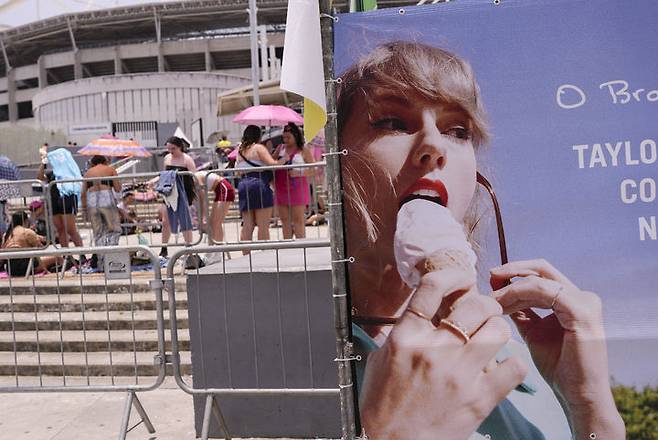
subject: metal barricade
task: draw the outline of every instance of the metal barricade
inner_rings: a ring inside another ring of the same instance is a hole
[[[7,217],[11,222],[11,215],[19,210],[27,213],[29,219],[30,227],[35,230],[42,242],[42,245],[34,249],[46,249],[52,241],[51,226],[49,220],[49,199],[46,185],[41,181],[37,179],[24,179],[26,180],[8,181],[0,182],[0,186],[3,193],[12,194],[14,197],[7,198],[4,202],[4,209],[7,213]],[[38,208],[31,204],[35,201],[38,201],[40,205]],[[0,253],[9,251],[0,247]]]
[[[339,390],[337,386],[335,362],[344,362],[335,358],[335,338],[331,313],[326,313],[333,308],[328,247],[330,240],[299,240],[301,241],[245,243],[180,249],[172,255],[167,266],[165,289],[168,293],[172,350],[171,357],[174,378],[179,387],[188,394],[206,397],[200,434],[203,439],[208,439],[211,413],[214,414],[226,438],[230,438],[228,427],[215,396],[269,396],[330,397],[338,402]],[[187,382],[182,368],[177,303],[177,288],[174,283],[175,268],[179,259],[196,258],[203,253],[220,257],[207,259],[210,265],[187,272],[187,293],[190,337],[192,345],[196,344],[195,364],[194,387]],[[326,251],[322,256],[325,283],[317,295],[311,295],[313,280],[318,281],[308,269],[307,253]],[[226,366],[221,373],[206,370],[206,358]],[[219,332],[208,336],[210,341],[205,340],[202,328],[210,323]],[[246,389],[235,384],[246,382],[241,374],[251,375],[255,385]],[[248,256],[228,262],[223,254],[249,252]],[[235,310],[241,310],[239,317],[229,325],[233,311],[228,310],[230,301],[236,301]],[[254,266],[254,258],[267,258],[266,268],[260,263]],[[240,358],[239,367],[231,369],[233,356]],[[222,382],[225,386],[202,386],[211,381]],[[227,277],[237,271],[240,277],[230,281]],[[264,287],[272,295],[260,295]],[[218,344],[219,348],[215,350],[205,345]],[[235,271],[227,270],[227,264],[233,264]],[[259,344],[259,338],[263,335],[268,340]],[[322,332],[318,332],[318,321],[322,321]],[[299,326],[299,331],[291,331],[290,326]],[[272,327],[263,320],[264,316],[271,321]],[[318,386],[319,382],[331,385],[324,387]],[[240,337],[231,338],[232,331]],[[260,276],[263,269],[267,277]],[[211,277],[201,280],[201,275]]]
[[[61,195],[59,200],[51,200],[49,205],[51,214],[55,214],[54,203],[59,203],[59,211],[74,212],[75,224],[65,214],[59,221],[57,235],[67,236],[76,246],[85,245],[91,246],[106,245],[98,237],[94,237],[94,231],[109,227],[106,217],[118,215],[122,217],[126,215],[131,216],[130,211],[134,209],[135,218],[131,220],[123,218],[120,222],[121,231],[117,245],[144,245],[156,248],[160,247],[164,248],[199,244],[203,239],[203,230],[197,220],[195,228],[195,218],[200,219],[201,206],[200,189],[191,171],[177,171],[177,175],[192,177],[195,187],[196,199],[189,209],[191,223],[193,227],[191,241],[187,243],[176,235],[173,243],[163,243],[163,235],[170,227],[166,208],[161,197],[153,189],[153,181],[159,177],[160,173],[144,173],[102,177],[56,180],[48,183],[49,193],[53,186],[71,183],[83,186],[96,182],[108,182],[120,181],[122,189],[122,194],[133,193],[133,203],[120,208],[127,212],[122,213],[118,208],[114,209],[119,203],[116,198],[124,195],[115,194],[112,208],[102,214],[99,209],[87,209],[86,216],[81,210],[75,195],[71,196]],[[89,198],[92,193],[88,190],[85,197]]]
[[[201,209],[209,244],[235,243],[250,241],[255,234],[259,240],[281,241],[296,238],[309,238],[320,239],[329,237],[326,216],[326,196],[322,179],[325,162],[289,165],[265,166],[255,168],[231,168],[206,170],[203,184],[202,199],[204,203]],[[264,206],[272,206],[271,217],[258,219],[257,213],[245,218],[241,211],[245,210],[254,212]],[[235,203],[226,200],[226,190],[231,191],[231,186],[235,194]],[[245,183],[245,191],[241,194],[238,192],[240,179],[251,180]],[[212,179],[213,175],[227,179]],[[248,195],[244,200],[240,200],[240,195]],[[266,234],[261,231],[260,227],[266,228]],[[228,182],[229,186],[222,182]]]
[[[57,249],[7,252],[0,255],[10,276],[0,280],[0,393],[43,392],[126,392],[126,398],[120,435],[123,439],[128,431],[131,408],[135,407],[149,432],[155,431],[136,393],[157,389],[164,382],[166,365],[162,278],[159,258],[146,246],[116,246],[108,247]],[[44,266],[51,265],[57,273],[66,261],[90,253],[100,254],[105,270],[98,274],[78,275],[61,279],[55,274],[38,273]],[[136,267],[131,267],[131,259],[136,255],[151,262],[147,272],[138,272]],[[27,269],[27,278],[22,276]]]

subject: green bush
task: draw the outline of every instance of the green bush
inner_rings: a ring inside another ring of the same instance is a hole
[[[618,409],[625,423],[627,436],[627,440],[658,440],[658,388],[646,387],[640,390],[633,387],[628,387],[615,384],[612,388],[615,401]]]

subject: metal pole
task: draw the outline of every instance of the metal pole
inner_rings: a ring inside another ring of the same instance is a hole
[[[338,365],[342,427],[342,438],[349,440],[356,439],[355,412],[355,404],[351,361],[340,361],[340,359],[350,359],[352,355],[352,346],[350,339],[349,302],[347,296],[347,274],[344,235],[344,224],[342,204],[342,186],[339,149],[337,143],[336,94],[334,81],[325,81],[328,120],[325,129],[326,146],[330,154],[326,156],[326,167],[330,221],[329,220],[330,232],[332,268],[332,291],[334,302],[334,321],[336,332],[336,349]],[[322,0],[320,4],[321,22],[322,48],[325,80],[334,79],[333,52],[333,26],[331,0]]]
[[[262,68],[261,66],[262,76],[262,81],[266,81],[272,79],[272,77],[268,63],[267,41],[267,29],[265,25],[258,26],[260,36],[259,41],[261,60]]]
[[[251,70],[253,89],[253,105],[260,105],[259,92],[259,77],[258,46],[257,23],[257,11],[256,0],[249,0],[249,10],[248,8],[250,27],[250,37],[251,59]]]

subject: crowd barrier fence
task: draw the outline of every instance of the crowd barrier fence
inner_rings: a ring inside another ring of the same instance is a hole
[[[48,183],[48,192],[55,185],[72,183],[88,186],[88,182],[119,181],[124,192],[129,190],[135,194],[143,194],[147,200],[143,203],[135,203],[133,207],[141,206],[147,210],[138,213],[136,222],[120,222],[122,231],[126,228],[131,228],[138,232],[137,239],[139,244],[157,248],[162,247],[166,248],[170,247],[200,244],[203,239],[203,228],[193,228],[195,233],[190,244],[179,239],[179,234],[174,234],[174,243],[162,243],[161,235],[165,225],[166,212],[160,196],[154,191],[155,186],[154,179],[159,178],[159,172],[147,173],[125,174],[108,177],[94,177],[78,179],[66,179],[53,181]],[[98,245],[93,235],[93,230],[90,216],[83,214],[81,219],[76,222],[76,231],[79,235],[80,228],[89,231],[87,242],[89,246]],[[192,217],[195,212],[200,212],[201,203],[198,196],[190,207]],[[122,233],[118,240],[120,245],[131,245],[130,238],[133,234],[127,235]],[[74,238],[69,233],[71,227],[64,221],[62,231],[69,237]],[[189,171],[178,171],[176,175],[193,177],[193,173]],[[49,213],[54,214],[53,201],[49,200]],[[69,203],[64,195],[60,195],[61,204]],[[199,194],[199,188],[194,179],[195,185],[195,193]],[[51,228],[53,232],[52,242],[55,243],[55,228]],[[133,188],[146,188],[145,192],[139,192]],[[76,211],[81,211],[82,206],[78,206]],[[90,191],[86,192],[89,199]]]
[[[232,168],[203,170],[203,182],[195,181],[195,192],[197,196],[191,208],[191,215],[193,222],[193,238],[190,245],[197,245],[206,240],[208,244],[227,244],[251,241],[252,237],[263,241],[256,221],[252,221],[253,233],[245,235],[245,219],[239,210],[238,183],[247,173],[252,176],[267,173],[287,173],[281,179],[288,183],[273,190],[286,190],[286,196],[278,195],[289,202],[298,197],[297,178],[305,176],[308,198],[305,205],[291,205],[273,206],[271,218],[264,219],[269,235],[265,240],[274,241],[284,241],[293,238],[305,238],[323,239],[328,237],[324,177],[325,162],[289,165],[265,166],[256,169]],[[162,243],[162,230],[165,226],[163,219],[166,215],[161,196],[155,193],[152,182],[160,173],[136,173],[116,176],[58,180],[46,183],[36,179],[10,182],[14,186],[28,185],[40,187],[28,196],[9,200],[8,206],[18,209],[27,209],[26,199],[38,197],[43,203],[44,208],[33,221],[38,221],[45,225],[45,242],[41,249],[51,245],[63,247],[58,239],[58,235],[69,236],[69,245],[73,246],[78,237],[82,246],[97,246],[90,217],[82,213],[82,206],[72,198],[62,195],[55,201],[49,196],[54,186],[71,183],[85,186],[95,182],[110,181],[119,181],[124,193],[131,192],[135,200],[124,208],[137,218],[128,221],[121,219],[122,232],[117,245],[142,245],[166,248],[187,245],[180,235],[175,233],[173,243]],[[225,177],[234,189],[236,200],[228,203],[216,202],[215,183],[211,175]],[[71,221],[54,220],[55,202],[60,210],[65,206],[76,203],[75,232]],[[179,171],[179,175],[192,176],[190,171]],[[277,202],[276,195],[271,194],[265,197],[273,197],[273,202]],[[116,203],[122,194],[116,193]],[[269,186],[277,186],[273,180]],[[249,209],[249,199],[245,202]],[[293,177],[287,178],[288,172]]]
[[[116,246],[106,247],[11,251],[0,255],[9,272],[12,265],[26,266],[26,259],[52,260],[58,273],[67,258],[78,257],[82,254],[96,253],[101,255],[105,270],[101,276],[79,275],[75,278],[44,277],[36,272],[37,262],[26,278],[10,277],[0,280],[0,393],[125,392],[126,396],[119,437],[124,440],[127,433],[142,422],[151,434],[155,430],[136,393],[155,390],[164,382],[166,363],[162,274],[159,258],[147,246]],[[136,254],[148,259],[152,266],[144,278],[132,270],[129,259]],[[128,426],[132,407],[139,413],[139,422],[132,427]]]
[[[160,258],[147,246],[119,246],[37,250],[19,250],[0,254],[7,266],[26,259],[54,257],[55,270],[60,272],[66,258],[77,258],[82,254],[98,253],[106,270],[98,274],[78,274],[64,278],[41,276],[32,269],[26,278],[10,277],[0,281],[0,393],[43,392],[126,392],[119,436],[123,440],[128,432],[142,423],[150,433],[156,432],[136,393],[156,390],[170,374],[180,389],[186,393],[205,397],[201,437],[207,440],[212,414],[216,418],[226,438],[231,438],[227,422],[224,417],[216,397],[231,395],[259,397],[274,396],[326,396],[338,398],[340,388],[321,388],[314,385],[312,379],[308,387],[287,387],[265,387],[195,388],[185,380],[188,354],[179,337],[186,315],[181,319],[177,313],[185,302],[175,281],[178,263],[191,256],[202,254],[220,256],[215,260],[226,272],[224,254],[272,250],[277,259],[276,285],[271,286],[280,298],[283,289],[279,282],[279,253],[294,250],[303,255],[303,267],[294,269],[304,277],[304,292],[298,292],[306,307],[306,347],[294,347],[310,353],[314,350],[311,335],[311,318],[308,312],[310,294],[313,289],[307,280],[306,254],[310,249],[330,247],[329,239],[259,242],[189,247],[174,252],[166,267],[166,274],[163,279]],[[150,260],[153,272],[145,272],[143,276],[129,268],[131,258],[136,254]],[[129,428],[130,414],[133,406],[139,415],[137,424]],[[286,358],[282,349],[279,369],[286,370]],[[249,276],[254,277],[254,269],[249,255]],[[189,284],[190,275],[199,275],[199,268],[187,272]],[[252,314],[249,326],[255,331],[256,321]],[[347,362],[352,359],[332,359],[335,363]],[[313,363],[309,356],[310,375],[313,376]],[[325,363],[331,363],[331,357],[324,357]],[[169,339],[164,328],[170,326]],[[324,344],[321,351],[333,348]],[[279,308],[278,321],[283,321]],[[280,331],[282,348],[284,344],[283,335]],[[251,289],[253,313],[253,283]]]
[[[320,239],[328,237],[327,221],[325,216],[326,210],[324,177],[325,162],[289,165],[264,166],[256,168],[230,168],[206,170],[201,197],[203,204],[201,208],[209,244],[226,244],[250,240],[241,234],[245,227],[244,220],[238,209],[239,198],[238,189],[240,179],[256,176],[269,184],[252,187],[258,190],[258,197],[248,197],[241,204],[248,210],[259,209],[270,198],[273,206],[271,219],[265,219],[270,226],[267,240],[280,241],[294,238],[309,238]],[[235,191],[236,203],[232,204],[220,201],[224,191],[220,181],[211,181],[210,175],[221,176],[227,180]]]
[[[227,387],[221,388],[206,388],[194,387],[186,382],[182,373],[180,348],[178,335],[176,289],[174,281],[175,268],[178,260],[195,254],[204,253],[208,254],[215,253],[223,254],[238,251],[246,252],[271,250],[275,252],[277,281],[275,286],[270,286],[276,293],[280,305],[281,297],[279,251],[297,250],[303,253],[304,297],[306,320],[307,346],[298,349],[312,354],[311,318],[308,310],[310,287],[306,279],[307,272],[306,253],[308,249],[330,247],[329,239],[323,240],[308,240],[281,242],[266,242],[230,244],[180,249],[174,253],[168,263],[164,283],[169,302],[171,342],[171,359],[173,375],[178,386],[188,394],[205,396],[205,403],[201,433],[201,439],[208,439],[211,414],[214,414],[221,429],[227,439],[231,438],[228,427],[216,397],[232,395],[249,396],[334,396],[338,398],[340,388],[293,387],[271,388],[262,387],[252,388]],[[256,318],[254,314],[254,285],[250,281],[251,315],[244,318],[251,321],[251,332],[256,336]],[[281,329],[282,316],[280,306],[278,310],[279,334],[278,343],[280,347],[285,346],[285,339]],[[268,367],[286,372],[285,357],[282,348],[280,356],[280,365],[274,366],[268,362]],[[259,353],[255,342],[254,367],[258,370]],[[251,258],[249,258],[249,275],[251,279],[254,274],[254,268]],[[226,276],[226,260],[221,259],[222,269],[221,274]],[[225,335],[229,336],[228,320],[223,320]],[[198,281],[199,269],[188,272],[188,283],[191,275],[195,274]],[[313,363],[309,359],[310,373],[313,377]],[[215,355],[229,357],[228,352]],[[334,359],[334,363],[344,361],[340,359]],[[203,307],[199,298],[199,309]],[[202,290],[197,285],[197,293]],[[203,321],[199,315],[198,320]],[[200,326],[205,325],[199,321]]]

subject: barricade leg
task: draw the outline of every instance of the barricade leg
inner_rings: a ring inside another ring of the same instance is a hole
[[[218,421],[220,427],[224,434],[226,440],[232,440],[222,413],[214,395],[208,394],[206,398],[203,420],[202,429],[202,440],[208,440],[211,412],[214,414]]]
[[[134,391],[128,391],[126,398],[126,402],[124,408],[124,412],[119,435],[119,440],[125,440],[128,432],[129,432],[143,422],[148,432],[152,434],[155,433],[155,429],[150,420],[146,412]],[[140,417],[140,421],[132,427],[128,428],[132,406],[134,406]]]

